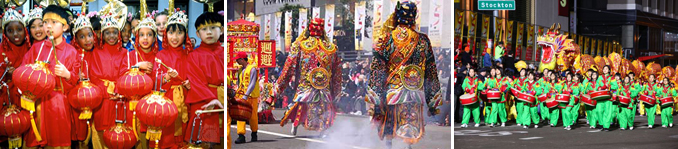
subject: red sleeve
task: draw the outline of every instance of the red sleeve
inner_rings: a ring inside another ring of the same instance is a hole
[[[186,75],[190,81],[190,85],[191,89],[188,91],[188,95],[186,99],[186,103],[195,103],[212,100],[217,98],[208,86],[206,75],[200,68],[200,64],[202,64],[211,63],[208,61],[215,61],[217,58],[209,59],[203,59],[202,62],[206,63],[201,63],[201,60],[201,59],[192,58],[188,64],[189,64],[185,70],[187,70]],[[215,69],[210,67],[205,67],[208,69]]]

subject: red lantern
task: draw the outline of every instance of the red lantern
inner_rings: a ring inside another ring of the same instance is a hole
[[[41,61],[36,61],[35,63],[31,64],[24,65],[19,67],[14,71],[12,75],[14,83],[22,92],[21,103],[21,107],[27,110],[31,111],[35,111],[34,103],[35,103],[34,99],[46,96],[51,93],[55,89],[56,85],[55,76],[48,68],[46,63]]]
[[[94,84],[93,84],[88,80],[82,80],[78,86],[71,90],[68,96],[69,102],[73,108],[83,110],[78,119],[90,119],[92,115],[92,110],[102,104],[103,94],[100,88]]]
[[[162,128],[172,125],[175,121],[178,115],[178,111],[176,106],[171,100],[164,96],[164,91],[154,91],[153,93],[142,98],[137,106],[137,110],[138,119],[144,124],[148,126],[147,137],[150,141],[156,140],[154,141],[160,140],[162,131],[161,132]]]
[[[130,111],[134,111],[138,102],[139,98],[150,93],[153,87],[153,81],[148,75],[143,72],[139,70],[138,66],[134,66],[116,81],[117,85],[118,93],[131,99],[130,103]]]
[[[11,104],[2,114],[2,122],[0,122],[0,136],[9,136],[9,148],[20,148],[22,145],[22,134],[29,130],[30,126],[31,128],[30,117],[28,111],[22,110],[12,105]]]
[[[153,85],[153,81],[148,75],[141,71],[139,69],[137,66],[134,66],[116,81],[117,85],[118,93],[122,95],[127,97],[139,99],[138,97],[141,97],[150,93],[152,89]]]
[[[116,126],[104,131],[103,137],[104,141],[104,142],[108,148],[115,149],[128,149],[133,148],[136,144],[138,140],[133,131],[128,127],[127,127],[120,123],[119,122]]]

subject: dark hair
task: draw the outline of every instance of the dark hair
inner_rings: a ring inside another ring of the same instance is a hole
[[[132,20],[141,20],[141,19],[140,16],[141,18],[140,14],[141,13],[137,13],[133,16]]]
[[[125,21],[124,23],[125,25],[123,26],[129,26],[131,30],[135,29],[131,26],[131,21]],[[124,31],[124,28],[123,29]]]
[[[164,15],[169,17],[169,13],[167,9],[163,10],[162,12],[158,13],[154,16],[154,20],[157,19],[158,16]]]
[[[223,26],[224,24],[224,17],[215,12],[207,12],[202,14],[195,20],[194,25],[196,28],[200,26],[201,25],[206,24],[212,22],[212,23],[217,22],[222,24]]]
[[[92,30],[94,31],[97,30],[101,30],[101,26],[100,19],[98,16],[94,16],[89,18],[92,26]]]
[[[66,12],[71,10],[65,9],[64,8],[54,5],[48,5],[43,11],[42,15],[43,17],[48,13],[54,13],[58,15],[68,22],[70,22],[69,17],[70,16],[68,12]],[[70,23],[68,24],[63,24],[66,25],[70,25]]]
[[[635,73],[634,72],[630,72],[630,73],[627,74],[629,75],[635,75]]]
[[[165,35],[170,31],[176,31],[183,32],[185,33],[184,37],[185,39],[183,44],[184,44],[187,51],[192,51],[194,47],[193,46],[193,42],[192,44],[188,35],[188,31],[185,26],[178,24],[169,24],[166,29],[165,31]],[[164,42],[163,45],[169,47],[169,42]],[[163,38],[167,39],[169,37],[167,36],[163,36]],[[166,41],[168,40],[163,40]]]
[[[620,76],[621,78],[621,74],[620,73],[616,73],[615,76]]]
[[[34,43],[34,41],[35,39],[30,35],[32,32],[30,29],[31,24],[34,23],[35,20],[38,20],[36,19],[31,19],[28,23],[27,25],[26,23],[26,28],[27,32],[29,35],[29,37],[30,43]],[[40,20],[42,20],[41,17]]]

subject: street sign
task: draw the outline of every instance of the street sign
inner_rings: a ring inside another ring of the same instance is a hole
[[[515,10],[515,1],[513,0],[478,0],[478,10]]]

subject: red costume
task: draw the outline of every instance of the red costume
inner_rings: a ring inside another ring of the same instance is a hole
[[[24,137],[27,147],[46,146],[71,146],[71,138],[66,136],[71,136],[72,132],[71,123],[64,123],[72,120],[73,113],[75,112],[71,107],[66,99],[66,93],[77,84],[78,78],[78,74],[74,70],[79,67],[76,49],[64,41],[54,47],[56,48],[50,53],[52,43],[48,41],[36,42],[24,57],[21,65],[32,64],[37,60],[44,61],[50,61],[47,65],[50,71],[54,72],[57,63],[63,64],[70,72],[70,79],[66,79],[61,77],[57,77],[56,82],[56,86],[54,90],[49,96],[38,99],[36,107],[36,123],[43,140],[38,142],[34,133],[29,133]],[[58,60],[55,60],[55,53]],[[33,130],[28,131],[33,132]]]
[[[110,97],[114,97],[116,93],[115,86],[115,81],[126,72],[129,68],[124,61],[126,60],[126,50],[121,45],[119,41],[116,45],[103,44],[102,48],[96,48],[84,56],[87,63],[90,81],[98,86],[107,96],[105,96],[101,106],[94,111],[93,120],[94,118],[95,127],[97,131],[103,131],[112,127],[115,126],[116,112],[115,106],[119,99],[111,100]],[[126,126],[132,127],[132,113],[128,112]],[[119,107],[118,119],[123,121],[123,114],[124,107]],[[128,102],[125,102],[124,106],[129,106]],[[126,107],[129,111],[130,107]],[[122,106],[122,104],[118,105]]]
[[[189,119],[187,128],[186,126],[184,141],[190,141],[191,127],[195,122],[195,128],[193,137],[193,141],[197,141],[198,132],[200,132],[200,140],[207,142],[218,143],[222,141],[220,139],[223,135],[223,124],[220,124],[219,119],[223,116],[219,114],[213,113],[202,114],[199,119],[202,120],[202,129],[197,131],[200,121],[194,122],[194,118],[196,117],[195,111],[202,110],[202,106],[217,98],[221,94],[222,103],[223,105],[223,97],[224,69],[223,48],[220,43],[207,44],[203,42],[199,48],[189,54],[189,61],[195,66],[187,68],[188,77],[192,88],[188,91],[188,95],[185,102],[188,106]],[[192,69],[194,68],[204,68],[202,69]]]

